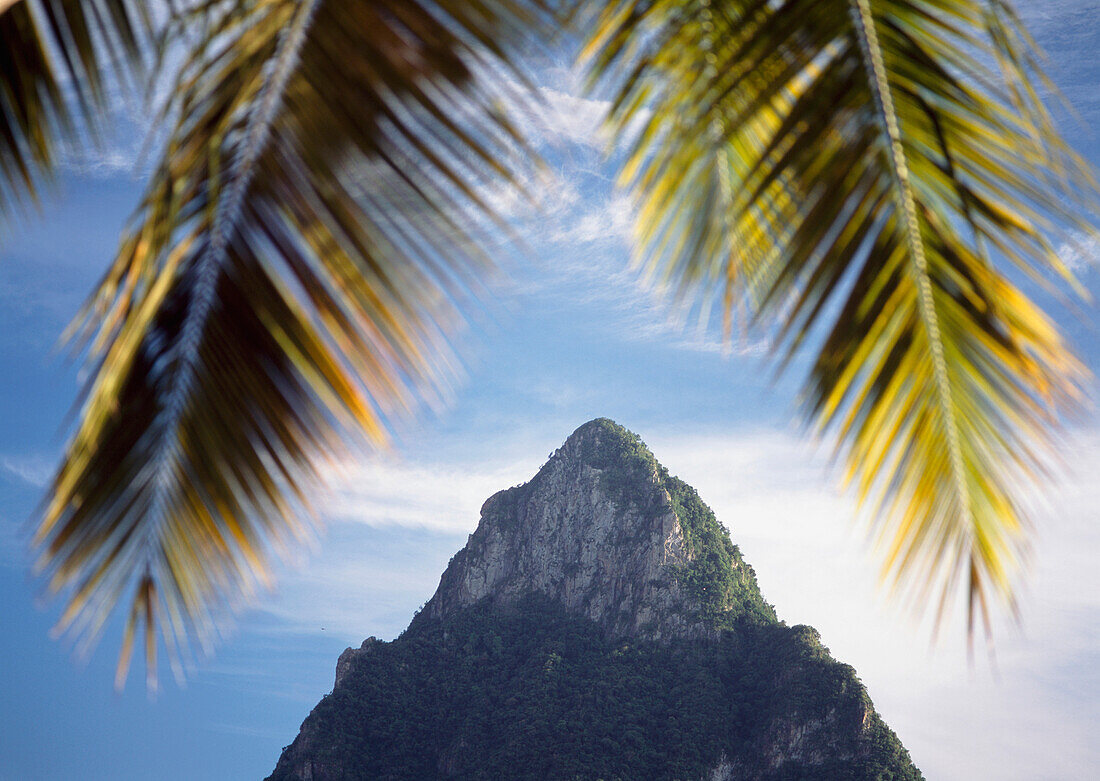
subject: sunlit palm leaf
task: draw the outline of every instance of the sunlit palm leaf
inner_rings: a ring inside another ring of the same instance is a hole
[[[48,176],[57,163],[61,143],[78,144],[97,128],[97,112],[107,107],[107,83],[133,83],[146,59],[154,54],[145,2],[138,0],[19,0],[0,5],[0,214],[5,214],[28,195],[34,197],[39,180]]]
[[[763,325],[776,324],[789,352],[810,343],[818,347],[807,389],[808,409],[824,429],[835,431],[860,497],[870,500],[886,576],[921,606],[941,611],[960,587],[967,596],[971,630],[977,612],[987,621],[991,597],[1013,602],[1012,580],[1028,543],[1024,501],[1033,478],[1045,472],[1056,413],[1077,404],[1084,372],[1049,319],[992,260],[1039,281],[1052,275],[1070,280],[1047,235],[1083,226],[1082,207],[1094,196],[1087,166],[1060,141],[1034,87],[1035,57],[1010,10],[1000,2],[913,0],[784,0],[604,2],[587,50],[597,81],[616,90],[611,122],[620,131],[646,117],[623,178],[640,198],[640,257],[650,270],[696,301],[747,302]]]
[[[218,615],[266,579],[271,555],[285,540],[304,534],[303,510],[320,466],[345,454],[348,433],[374,445],[384,445],[391,422],[444,389],[454,370],[447,338],[488,269],[475,220],[458,215],[487,212],[478,195],[481,185],[509,177],[518,149],[511,129],[496,107],[502,95],[475,72],[508,68],[505,44],[523,41],[542,19],[538,3],[260,0],[227,5],[182,71],[175,113],[181,119],[113,266],[87,308],[84,328],[97,362],[80,425],[53,486],[53,497],[36,535],[51,588],[70,595],[59,627],[90,645],[118,603],[130,604],[118,674],[124,680],[134,637],[143,626],[149,675],[155,675],[156,631],[170,649],[206,641]]]

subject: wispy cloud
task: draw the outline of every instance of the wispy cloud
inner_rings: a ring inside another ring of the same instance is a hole
[[[286,737],[285,733],[272,728],[258,728],[253,726],[220,722],[210,722],[202,725],[207,729],[224,734],[248,738],[261,738],[269,740],[279,740]]]
[[[0,472],[13,477],[26,484],[40,489],[46,485],[52,474],[53,465],[45,458],[37,455],[23,456],[0,455]]]
[[[514,222],[522,229],[531,229],[534,224],[554,223],[577,207],[581,199],[576,178],[568,175],[562,169],[540,166],[521,173],[519,180],[514,183],[495,181],[483,187],[478,194],[491,213],[502,219]]]
[[[581,96],[575,72],[565,69],[552,77],[556,86],[540,87],[541,112],[523,114],[523,130],[536,144],[566,150],[555,158],[565,161],[520,183],[537,196],[535,208],[512,187],[488,193],[485,198],[502,215],[514,220],[525,243],[534,250],[538,260],[534,275],[526,268],[522,279],[509,289],[514,296],[599,307],[610,337],[634,343],[656,343],[682,351],[727,356],[755,356],[765,354],[771,342],[735,331],[726,339],[717,318],[700,317],[701,303],[695,299],[681,306],[659,290],[636,266],[635,225],[638,216],[631,194],[618,188],[609,177],[610,167],[601,163],[601,124],[610,105],[607,101]]]
[[[569,245],[583,245],[597,243],[610,243],[624,250],[631,248],[635,213],[630,197],[626,193],[613,192],[593,203],[587,203],[583,209],[572,210],[567,214],[563,214],[557,225],[545,235],[553,243]]]
[[[423,529],[380,529],[357,525],[333,526],[322,550],[308,562],[295,567],[280,578],[278,592],[264,600],[258,612],[269,619],[259,631],[270,635],[339,639],[344,646],[358,646],[366,635],[393,638],[407,626],[415,609],[430,597],[449,558],[462,546],[466,535]],[[476,527],[477,515],[470,519],[469,531]]]
[[[1091,234],[1077,233],[1072,239],[1061,244],[1057,251],[1058,256],[1074,274],[1082,275],[1094,269],[1100,261],[1100,234]]]
[[[602,151],[609,140],[602,128],[610,106],[609,101],[587,98],[570,91],[542,85],[538,90],[539,105],[536,111],[528,115],[527,134],[535,143],[559,147],[568,144],[590,147]]]
[[[574,151],[583,149],[601,154],[611,154],[629,147],[631,141],[650,115],[645,109],[639,110],[632,124],[615,139],[618,149],[610,148],[611,137],[605,124],[613,104],[603,97],[590,94],[585,85],[587,80],[582,68],[575,63],[544,63],[534,69],[531,80],[537,85],[531,101],[523,104],[515,114],[516,124],[530,142],[538,148]],[[516,90],[523,90],[521,86],[515,84]]]
[[[71,148],[64,152],[61,163],[66,170],[81,177],[99,179],[111,179],[122,177],[139,180],[148,175],[150,167],[147,159],[143,161],[143,138],[149,131],[140,127],[124,124],[112,134],[113,139],[97,147],[90,144],[83,148]]]
[[[622,330],[625,339],[638,342],[662,344],[677,350],[726,357],[739,357],[754,358],[768,355],[774,346],[768,337],[750,333],[735,320],[731,322],[730,334],[724,334],[715,317],[701,316],[695,307],[678,306],[665,300],[658,294],[640,285],[636,297],[620,303],[626,322]]]
[[[352,522],[373,527],[395,526],[451,533],[470,533],[476,525],[481,505],[492,493],[525,480],[539,465],[537,459],[529,458],[519,462],[492,461],[480,463],[398,463],[387,461],[369,461],[346,466],[338,480],[333,499],[327,506],[326,517],[335,522]]]

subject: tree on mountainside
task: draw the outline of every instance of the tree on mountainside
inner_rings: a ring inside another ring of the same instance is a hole
[[[1085,228],[1095,192],[1089,168],[1060,138],[1039,94],[1047,89],[1032,41],[1005,0],[481,0],[188,0],[151,8],[140,0],[0,0],[0,213],[11,215],[56,170],[61,148],[92,137],[121,90],[140,95],[152,78],[172,85],[161,112],[168,136],[113,262],[75,321],[70,335],[92,367],[76,427],[36,528],[38,567],[67,604],[58,627],[90,647],[117,606],[128,613],[118,668],[122,683],[139,633],[152,677],[159,642],[175,657],[207,639],[216,616],[267,580],[269,558],[300,539],[310,486],[321,464],[344,455],[351,440],[384,447],[391,421],[435,402],[454,365],[454,328],[482,295],[493,261],[487,248],[505,226],[485,196],[490,187],[519,183],[526,149],[509,108],[535,99],[523,53],[561,33],[577,36],[592,88],[612,97],[607,125],[628,151],[620,178],[637,203],[636,262],[668,298],[720,311],[726,333],[739,308],[787,352],[813,350],[805,414],[836,439],[851,482],[874,520],[884,576],[916,603],[940,612],[960,592],[987,629],[992,602],[1013,606],[1014,577],[1029,536],[1022,498],[1042,478],[1059,417],[1078,406],[1086,373],[1053,323],[1012,278],[1080,290],[1054,250],[1060,235]]]

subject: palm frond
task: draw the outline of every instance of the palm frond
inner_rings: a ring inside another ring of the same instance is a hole
[[[511,68],[507,47],[536,31],[544,12],[537,2],[260,0],[230,5],[215,17],[180,74],[175,132],[116,258],[76,328],[97,363],[79,422],[36,536],[51,590],[66,592],[67,605],[58,627],[89,648],[118,604],[130,604],[119,663],[119,684],[124,681],[136,634],[144,633],[148,674],[155,677],[157,632],[169,650],[206,643],[220,616],[266,581],[273,552],[307,531],[303,512],[322,465],[346,455],[348,433],[371,446],[385,446],[394,421],[444,392],[455,370],[450,336],[491,265],[479,245],[486,237],[471,211],[492,217],[479,195],[482,185],[512,176],[520,146],[499,105],[504,95],[478,73]]]
[[[38,185],[53,172],[64,144],[79,144],[99,129],[98,115],[110,100],[108,84],[138,83],[147,60],[156,53],[146,4],[137,0],[17,0],[0,11],[0,214],[10,213],[16,205],[36,197]]]
[[[1046,471],[1057,442],[1055,420],[1078,405],[1085,373],[1053,323],[1011,278],[1073,281],[1051,244],[1058,231],[1087,228],[1086,207],[1096,196],[1089,168],[1059,137],[1033,83],[1042,76],[1025,32],[1004,2],[915,0],[629,1],[603,3],[587,48],[595,83],[615,91],[610,124],[620,132],[641,119],[645,123],[622,177],[641,203],[640,261],[685,298],[749,306],[762,326],[774,327],[789,357],[805,345],[817,348],[806,390],[808,415],[837,436],[848,480],[870,506],[885,577],[921,608],[941,613],[960,590],[967,596],[970,634],[980,613],[989,632],[989,606],[995,599],[1013,606],[1014,580],[1028,543],[1027,492]]]

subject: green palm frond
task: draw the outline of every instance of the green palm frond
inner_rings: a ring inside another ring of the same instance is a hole
[[[143,66],[155,50],[146,3],[136,0],[17,0],[0,7],[0,214],[8,213],[27,196],[35,197],[38,184],[57,165],[60,143],[76,144],[98,128],[97,115],[108,105],[108,83],[138,83]]]
[[[223,5],[180,73],[174,115],[179,118],[160,166],[110,268],[76,328],[96,362],[80,424],[57,476],[36,538],[51,590],[68,595],[59,627],[89,648],[117,606],[129,604],[118,681],[124,681],[136,635],[143,634],[149,676],[156,675],[157,632],[169,651],[207,642],[220,614],[265,581],[273,552],[306,532],[302,512],[322,465],[345,455],[348,433],[373,446],[385,446],[393,421],[442,393],[455,370],[449,336],[490,268],[473,212],[492,218],[479,195],[484,184],[510,178],[520,146],[499,105],[503,94],[478,73],[512,71],[507,46],[525,40],[544,18],[540,3],[383,0],[258,0]]]
[[[1085,373],[1054,325],[1012,278],[1073,280],[1050,243],[1057,231],[1085,227],[1083,206],[1095,197],[1088,166],[1061,141],[1033,83],[1040,78],[1035,52],[1006,3],[975,0],[786,0],[778,3],[729,0],[604,2],[587,47],[596,83],[615,89],[611,123],[620,133],[641,119],[644,125],[622,177],[641,201],[640,262],[685,298],[748,304],[760,324],[776,324],[789,355],[806,344],[817,348],[807,387],[808,414],[836,435],[858,495],[869,503],[885,577],[919,606],[941,613],[956,592],[966,593],[970,632],[979,613],[989,631],[989,605],[995,598],[1012,606],[1013,581],[1029,542],[1024,500],[1034,479],[1047,473],[1057,415],[1078,405]]]

